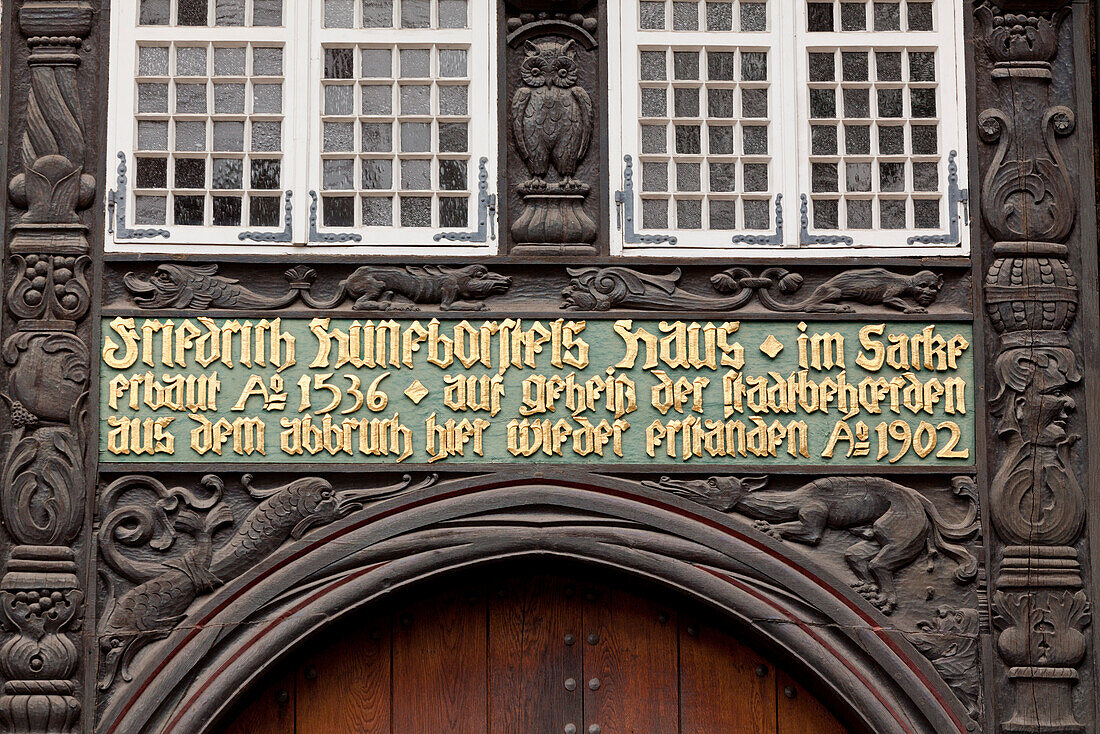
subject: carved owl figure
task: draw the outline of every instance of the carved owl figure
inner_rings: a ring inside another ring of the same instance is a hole
[[[593,105],[587,92],[578,85],[577,51],[575,41],[541,40],[525,42],[525,55],[520,71],[524,86],[516,90],[511,103],[511,117],[512,131],[520,154],[533,178],[529,185],[546,187],[545,179],[551,164],[561,177],[563,186],[569,186],[580,162],[584,157],[592,135],[593,119]]]

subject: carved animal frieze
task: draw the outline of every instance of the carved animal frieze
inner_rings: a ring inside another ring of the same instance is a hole
[[[197,266],[166,263],[158,265],[152,276],[144,277],[131,273],[125,275],[123,281],[127,289],[136,296],[135,302],[139,307],[149,309],[172,308],[187,308],[199,310],[210,308],[231,309],[271,309],[280,308],[296,301],[301,290],[292,286],[289,292],[280,296],[268,296],[257,293],[241,284],[238,280],[217,275],[218,265],[207,265]]]
[[[246,287],[237,279],[217,275],[218,265],[194,266],[167,263],[158,265],[151,276],[127,273],[122,281],[139,308],[154,309],[170,308],[244,310],[272,310],[285,307],[300,301],[311,308],[324,309],[336,308],[350,298],[353,310],[419,310],[420,306],[437,306],[442,310],[486,310],[484,299],[507,292],[511,285],[511,278],[491,271],[482,264],[460,267],[438,266],[415,267],[365,266],[357,269],[348,277],[340,281],[334,294],[327,296],[314,295],[312,288],[317,275],[310,267],[298,266],[285,272],[289,290],[281,295],[265,295]]]
[[[936,610],[936,619],[923,621],[916,624],[919,631],[906,634],[907,639],[926,657],[964,705],[972,718],[979,721],[981,714],[981,697],[979,656],[980,619],[977,609],[956,609],[940,605]]]
[[[138,475],[122,477],[104,489],[101,500],[103,518],[99,546],[106,565],[136,585],[109,602],[99,633],[103,667],[100,689],[110,688],[117,676],[130,681],[129,667],[135,655],[147,645],[170,634],[196,600],[244,573],[290,540],[299,538],[312,528],[329,524],[364,506],[432,485],[438,477],[433,474],[415,482],[407,475],[395,485],[338,491],[324,478],[306,477],[267,490],[253,486],[251,474],[240,480],[252,498],[260,501],[223,541],[215,539],[218,532],[235,525],[234,517],[224,498],[224,482],[214,474],[203,477],[201,490],[178,487],[170,488],[152,476]],[[123,551],[124,547],[158,554],[163,560],[150,561]],[[176,548],[180,533],[191,537],[189,548],[181,553]]]
[[[938,552],[956,561],[955,581],[967,584],[977,576],[978,560],[960,543],[975,537],[979,533],[978,504],[975,482],[969,477],[956,477],[952,482],[952,492],[968,501],[967,513],[960,522],[949,523],[930,500],[917,491],[881,477],[831,477],[814,480],[794,490],[766,490],[768,477],[713,476],[704,480],[678,480],[663,476],[659,482],[642,481],[645,485],[686,497],[722,512],[739,514],[754,521],[753,527],[778,540],[790,540],[816,547],[828,529],[846,531],[862,539],[848,548],[844,557],[857,579],[855,590],[888,615],[899,605],[894,575],[928,552],[932,561]]]
[[[419,305],[436,305],[442,310],[487,310],[484,299],[507,292],[511,285],[511,278],[491,271],[483,265],[470,265],[462,267],[430,266],[383,267],[366,266],[359,268],[340,284],[336,293],[331,299],[321,300],[303,291],[303,301],[315,308],[333,308],[348,298],[354,299],[353,310],[419,310]],[[394,301],[399,295],[406,301]]]
[[[604,311],[616,308],[630,308],[646,310],[736,310],[747,304],[755,294],[771,288],[777,288],[785,292],[792,292],[802,285],[801,276],[776,268],[768,270],[761,277],[753,278],[747,270],[736,268],[726,272],[727,280],[712,280],[712,286],[727,289],[728,296],[701,295],[687,291],[678,286],[683,271],[678,267],[666,274],[650,274],[619,266],[599,267],[567,268],[571,280],[561,293],[563,301],[561,308],[569,310]]]
[[[755,297],[766,310],[780,312],[832,313],[851,312],[853,303],[869,306],[882,306],[910,313],[924,313],[937,298],[944,285],[943,277],[926,270],[907,276],[879,268],[852,271],[835,275],[820,285],[807,297],[792,301],[784,299],[802,289],[805,280],[802,275],[779,268],[767,268],[759,276],[742,267],[730,268],[710,277],[710,285],[719,295],[702,295],[679,288],[681,271],[678,267],[668,274],[650,274],[619,266],[571,268],[566,271],[573,278],[562,292],[562,309],[603,311],[615,308],[628,308],[658,310],[737,310],[747,305]]]
[[[806,298],[793,302],[784,302],[776,299],[765,289],[758,291],[759,297],[769,309],[778,311],[842,313],[854,311],[848,301],[868,306],[883,306],[907,313],[925,313],[938,296],[944,284],[943,277],[926,270],[907,276],[879,268],[848,271],[834,276],[820,285]],[[734,293],[744,287],[738,268],[714,275],[711,283],[720,293]],[[795,290],[788,287],[787,293]]]

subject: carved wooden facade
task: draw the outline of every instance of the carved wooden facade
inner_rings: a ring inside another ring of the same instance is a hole
[[[617,206],[608,174],[607,19],[605,3],[501,3],[499,202],[483,185],[478,204],[481,237],[499,222],[500,256],[468,258],[298,254],[167,257],[104,251],[109,188],[116,187],[117,159],[106,147],[109,12],[100,0],[13,0],[3,6],[3,151],[8,195],[3,213],[2,420],[0,619],[0,731],[22,734],[206,732],[270,662],[323,624],[404,584],[495,557],[563,554],[659,581],[719,607],[772,649],[785,650],[818,675],[849,727],[874,732],[1088,732],[1100,727],[1096,653],[1100,632],[1089,612],[1100,571],[1100,441],[1088,434],[1100,410],[1094,127],[1088,2],[967,1],[972,257],[699,259],[611,257],[607,232]],[[796,321],[815,313],[847,319],[974,323],[981,383],[976,467],[961,472],[847,467],[831,475],[795,466],[744,472],[705,463],[671,470],[476,466],[257,467],[254,476],[230,467],[97,465],[99,318],[176,315],[341,317],[411,309],[442,317],[451,312],[676,318],[685,314]],[[632,203],[622,202],[625,232],[634,234]]]

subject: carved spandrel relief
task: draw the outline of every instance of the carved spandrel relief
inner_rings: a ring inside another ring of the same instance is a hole
[[[952,480],[952,492],[966,501],[966,514],[958,521],[947,521],[933,502],[914,489],[882,477],[830,477],[813,480],[793,489],[767,490],[768,477],[713,476],[706,479],[681,480],[663,476],[659,482],[642,481],[644,485],[691,499],[721,512],[738,514],[750,519],[755,529],[777,540],[796,542],[813,547],[819,545],[827,531],[847,532],[859,540],[847,546],[842,556],[856,579],[852,588],[888,615],[900,605],[896,574],[927,554],[930,570],[934,570],[935,557],[941,553],[954,563],[953,578],[959,584],[970,584],[978,575],[978,559],[965,544],[979,535],[978,502],[974,480],[966,476]]]
[[[907,633],[906,637],[932,664],[935,669],[948,684],[975,721],[981,721],[982,707],[980,655],[980,615],[977,609],[959,609],[941,605],[936,608],[935,617],[918,623],[918,632]]]
[[[102,520],[99,541],[103,562],[126,581],[136,584],[115,596],[111,587],[101,619],[99,641],[102,659],[99,689],[108,690],[118,678],[129,682],[134,657],[148,645],[168,636],[180,623],[193,603],[257,565],[287,542],[301,538],[307,531],[333,522],[362,507],[433,485],[438,475],[431,474],[415,480],[407,474],[394,484],[336,491],[326,478],[306,476],[272,488],[255,487],[251,475],[242,476],[241,483],[256,504],[238,524],[224,495],[225,483],[217,475],[205,475],[199,488],[169,487],[152,476],[132,475],[115,480],[102,491],[100,500]],[[179,540],[182,535],[190,536],[189,542]]]
[[[597,40],[598,10],[595,4],[590,7],[563,7],[555,4],[540,12],[514,12],[507,18],[507,122],[506,169],[509,173],[509,230],[512,252],[595,253],[601,211],[599,192],[601,55]]]

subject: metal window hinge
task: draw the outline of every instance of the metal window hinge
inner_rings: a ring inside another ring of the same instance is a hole
[[[957,151],[951,149],[948,160],[948,192],[947,196],[948,218],[948,230],[947,234],[929,235],[917,235],[907,238],[907,244],[961,244],[960,207],[962,211],[962,222],[969,227],[970,220],[969,209],[969,189],[960,189],[958,185],[958,167],[956,161]]]
[[[292,242],[292,237],[293,233],[292,228],[293,220],[292,197],[292,190],[285,191],[284,218],[284,229],[280,232],[266,232],[246,231],[238,233],[238,239],[242,241],[250,240],[261,242]]]
[[[355,233],[322,233],[317,231],[318,215],[318,194],[315,190],[308,191],[311,199],[309,219],[309,227],[308,242],[329,243],[362,242],[362,235]]]
[[[481,157],[479,161],[478,186],[478,229],[473,232],[441,232],[434,235],[433,240],[437,242],[443,240],[462,242],[474,242],[483,243],[496,238],[497,194],[488,194],[488,186],[487,157]]]
[[[809,232],[808,205],[808,198],[806,194],[800,194],[800,234],[799,241],[801,245],[841,244],[850,246],[854,245],[854,241],[852,237],[844,235],[814,235]]]
[[[775,214],[775,230],[773,234],[769,235],[745,235],[747,234],[734,235],[732,238],[732,244],[767,245],[779,245],[783,244],[784,238],[784,225],[782,201],[782,193],[776,193],[774,206]]]
[[[624,155],[623,190],[615,192],[614,197],[616,204],[618,229],[623,231],[623,241],[627,244],[662,244],[677,245],[677,237],[669,234],[640,234],[635,231],[634,198],[633,181],[633,164],[631,155]]]

